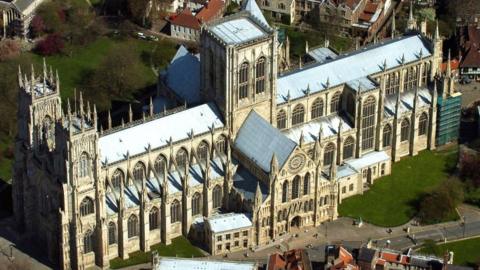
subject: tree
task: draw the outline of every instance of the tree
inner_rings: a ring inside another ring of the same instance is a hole
[[[129,100],[133,98],[133,93],[137,90],[141,76],[141,62],[132,50],[126,45],[121,45],[113,50],[111,50],[97,69],[91,72],[85,86],[85,94],[88,99],[94,100],[101,111],[110,108],[112,99],[117,100]]]
[[[54,33],[55,34],[50,34],[45,38],[44,39],[39,41],[36,46],[36,52],[44,56],[48,56],[60,53],[63,51],[64,47],[64,42],[62,37],[58,34]]]
[[[420,203],[418,216],[424,224],[430,224],[444,221],[455,214],[455,209],[464,200],[463,185],[457,178],[450,178],[443,182],[429,193],[424,196]]]
[[[64,29],[65,16],[64,7],[61,3],[54,1],[46,1],[39,6],[36,12],[37,16],[43,20],[44,24],[44,29],[46,33],[62,33]]]
[[[150,0],[127,0],[127,6],[129,14],[134,22],[142,26],[145,26],[147,22]]]
[[[32,35],[36,37],[39,36],[45,32],[45,28],[46,28],[43,18],[41,16],[35,15],[30,25]]]
[[[0,41],[0,62],[6,61],[14,58],[20,54],[20,46],[17,41],[6,39],[7,40]]]

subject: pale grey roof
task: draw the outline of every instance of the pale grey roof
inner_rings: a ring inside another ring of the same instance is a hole
[[[305,67],[279,76],[277,84],[277,103],[280,104],[286,102],[286,98],[289,94],[291,99],[295,99],[306,95],[306,90],[309,89],[311,94],[326,89],[327,80],[329,81],[330,87],[357,80],[382,71],[384,62],[386,60],[387,69],[391,69],[400,66],[403,58],[405,64],[416,61],[420,58],[420,51],[424,57],[431,56],[429,46],[420,35],[403,37],[380,43],[360,49],[354,52],[341,55],[334,59],[326,62]]]
[[[165,80],[166,85],[180,97],[187,101],[188,104],[197,103],[201,101],[200,88],[200,55],[193,55],[182,45],[181,45],[172,59],[166,71]]]
[[[244,167],[241,165],[239,165],[233,177],[233,184],[235,189],[242,194],[245,199],[254,201],[256,190],[257,184],[259,184],[262,195],[262,203],[268,195],[268,188],[257,178],[252,174]]]
[[[251,19],[247,17],[242,17],[236,19],[228,20],[215,25],[210,28],[210,31],[227,44],[240,44],[260,38],[267,36],[267,33],[258,25]]]
[[[245,2],[244,0],[243,10],[250,12],[250,14],[256,18],[261,22],[266,25],[268,25],[268,23],[263,15],[262,11],[261,10],[257,4],[255,0],[246,0]]]
[[[338,134],[338,129],[340,121],[342,122],[342,132],[350,131],[353,127],[348,120],[339,115],[332,115],[321,117],[312,121],[308,122],[284,131],[283,132],[286,136],[295,142],[299,142],[302,132],[303,134],[305,143],[311,143],[317,140],[319,134],[320,126],[322,126],[322,138],[326,138]]]
[[[260,116],[256,112],[252,110],[243,124],[239,131],[234,144],[235,148],[239,150],[244,155],[251,160],[266,172],[270,172],[270,163],[274,153],[275,153],[279,166],[282,167],[297,145],[296,143],[287,137]]]
[[[316,48],[309,51],[308,54],[311,57],[317,62],[319,63],[323,63],[329,60],[331,60],[335,59],[338,55],[328,47],[319,47],[321,48]]]
[[[206,219],[206,221],[209,225],[209,227],[212,232],[217,233],[225,232],[244,228],[248,228],[252,226],[252,221],[247,215],[238,213],[228,213],[226,214],[219,214]]]
[[[337,170],[337,179],[339,179],[351,176],[357,174],[357,171],[356,171],[347,165],[341,165],[343,166],[339,166]]]
[[[366,154],[361,157],[357,159],[349,160],[345,161],[345,163],[354,169],[358,171],[361,171],[362,169],[381,162],[390,160],[389,156],[386,152],[382,151],[375,151]]]
[[[400,114],[409,111],[413,110],[414,105],[414,101],[415,91],[411,90],[412,91],[402,92],[400,96],[401,103],[399,108]],[[430,91],[426,88],[418,89],[418,94],[417,105],[419,108],[426,107],[430,107],[431,105],[432,97]],[[393,117],[395,114],[396,102],[397,98],[396,93],[385,98],[384,113],[385,118]]]
[[[153,270],[182,270],[186,269],[205,270],[255,270],[256,268],[254,263],[250,262],[219,261],[213,260],[196,259],[174,258],[160,257],[158,264],[154,266]]]
[[[219,111],[213,103],[208,103],[146,122],[105,135],[99,138],[100,159],[104,164],[108,164],[125,159],[128,153],[131,156],[146,152],[149,146],[153,149],[167,145],[170,139],[174,142],[189,138],[192,131],[194,135],[202,134],[210,131],[211,127],[220,128],[224,126]]]

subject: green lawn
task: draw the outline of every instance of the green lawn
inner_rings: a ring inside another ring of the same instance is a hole
[[[84,47],[76,47],[78,46],[67,47],[65,54],[46,57],[47,65],[52,65],[53,69],[58,69],[61,83],[61,89],[62,97],[71,97],[73,94],[73,89],[78,87],[82,84],[84,76],[90,71],[95,69],[102,62],[106,55],[110,50],[114,50],[119,46],[125,44],[134,50],[141,60],[146,53],[151,52],[156,45],[165,46],[174,46],[173,44],[152,42],[130,38],[123,40],[116,40],[106,37],[102,37],[94,42]],[[142,61],[142,76],[141,85],[137,86],[140,89],[156,83],[156,78],[150,67],[148,61]],[[41,56],[32,54],[33,59],[39,64],[43,61]]]
[[[423,248],[418,251],[419,253],[436,255],[442,258],[445,251],[454,251],[454,264],[468,266],[478,265],[480,262],[480,237],[471,239],[453,242],[445,244],[437,245],[436,252],[430,248]]]
[[[183,236],[172,239],[172,244],[167,246],[163,244],[158,244],[151,246],[151,250],[156,250],[160,256],[182,257],[187,258],[196,257],[200,257],[204,256],[200,249],[194,246],[185,238]],[[110,261],[110,266],[112,269],[116,269],[138,264],[150,262],[151,260],[151,251],[146,253],[144,252],[138,251],[129,254],[129,259],[125,260],[119,259],[121,258],[116,258]]]
[[[7,182],[11,179],[12,167],[13,160],[6,157],[5,156],[5,152],[8,147],[11,146],[13,147],[13,142],[10,137],[4,136],[6,137],[0,136],[0,179],[2,179]]]
[[[363,220],[376,225],[388,227],[398,226],[404,224],[416,215],[416,203],[421,195],[435,186],[448,177],[450,171],[456,162],[457,147],[442,151],[424,151],[413,157],[409,157],[393,164],[391,175],[378,179],[370,189],[362,195],[358,195],[345,199],[341,204],[338,209],[340,215],[356,218],[361,217]]]

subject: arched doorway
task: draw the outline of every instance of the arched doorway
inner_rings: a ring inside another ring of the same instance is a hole
[[[299,216],[295,216],[291,221],[290,225],[291,229],[298,228],[301,226],[301,217]]]

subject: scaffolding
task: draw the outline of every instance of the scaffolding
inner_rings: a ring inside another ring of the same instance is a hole
[[[445,145],[450,142],[458,140],[459,136],[460,119],[461,109],[461,93],[456,93],[443,99],[442,95],[438,97],[437,110],[437,131],[436,142],[437,146]]]

